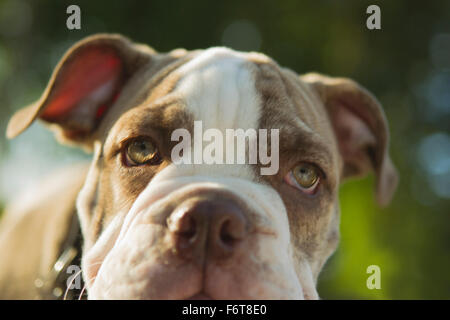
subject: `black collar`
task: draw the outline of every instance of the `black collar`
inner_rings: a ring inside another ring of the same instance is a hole
[[[82,278],[81,270],[82,234],[77,214],[74,212],[70,227],[69,225],[67,236],[61,247],[59,256],[55,262],[51,270],[45,275],[35,280],[35,285],[38,290],[40,299],[66,299],[68,300],[79,299],[84,285]],[[86,290],[80,298],[87,298]],[[72,284],[72,289],[67,288]]]

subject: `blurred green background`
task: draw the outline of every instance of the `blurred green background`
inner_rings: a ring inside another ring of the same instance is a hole
[[[5,132],[7,121],[14,111],[38,98],[44,88],[58,59],[77,40],[97,32],[117,32],[150,45],[159,51],[167,51],[177,47],[192,49],[223,45],[236,49],[262,51],[283,65],[301,73],[312,71],[353,78],[371,90],[383,104],[390,124],[392,138],[391,151],[393,160],[400,172],[399,189],[391,206],[382,210],[373,202],[373,177],[346,183],[340,193],[342,212],[340,247],[325,267],[319,280],[319,292],[324,299],[450,299],[450,8],[450,1],[294,1],[174,1],[50,1],[0,0],[0,132]],[[90,157],[78,150],[58,145],[41,124],[36,124],[14,141],[6,141],[2,133],[0,140],[0,210],[9,199],[54,169]],[[81,9],[81,30],[67,30],[66,25],[66,7],[77,3]],[[366,25],[366,7],[377,3],[381,9],[381,30],[367,30]],[[368,265],[378,265],[381,269],[381,290],[369,290],[366,285]]]

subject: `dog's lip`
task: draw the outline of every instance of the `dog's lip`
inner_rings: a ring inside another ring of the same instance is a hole
[[[185,299],[188,300],[213,300],[212,298],[203,292],[200,292],[194,295],[189,298]]]

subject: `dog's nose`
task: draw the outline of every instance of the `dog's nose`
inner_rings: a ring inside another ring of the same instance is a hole
[[[228,200],[211,200],[206,199],[198,200],[186,201],[176,208],[168,219],[168,227],[171,232],[177,253],[186,258],[193,259],[200,259],[206,254],[207,258],[218,259],[227,258],[233,255],[246,237],[248,229],[247,220],[240,206],[232,201]]]

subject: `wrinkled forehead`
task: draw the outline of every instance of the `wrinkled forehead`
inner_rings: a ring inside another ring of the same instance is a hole
[[[280,134],[288,135],[291,141],[306,139],[322,139],[324,145],[333,144],[333,138],[324,108],[307,84],[303,83],[295,73],[280,67],[271,59],[261,53],[244,53],[221,47],[188,53],[175,68],[169,67],[169,72],[162,70],[164,76],[155,83],[154,79],[148,79],[147,96],[138,106],[134,106],[117,121],[110,136],[135,134],[145,127],[152,126],[167,132],[167,134],[180,127],[192,130],[194,121],[202,121],[203,129],[214,128],[223,131],[227,129],[248,129],[271,128],[280,129]]]

